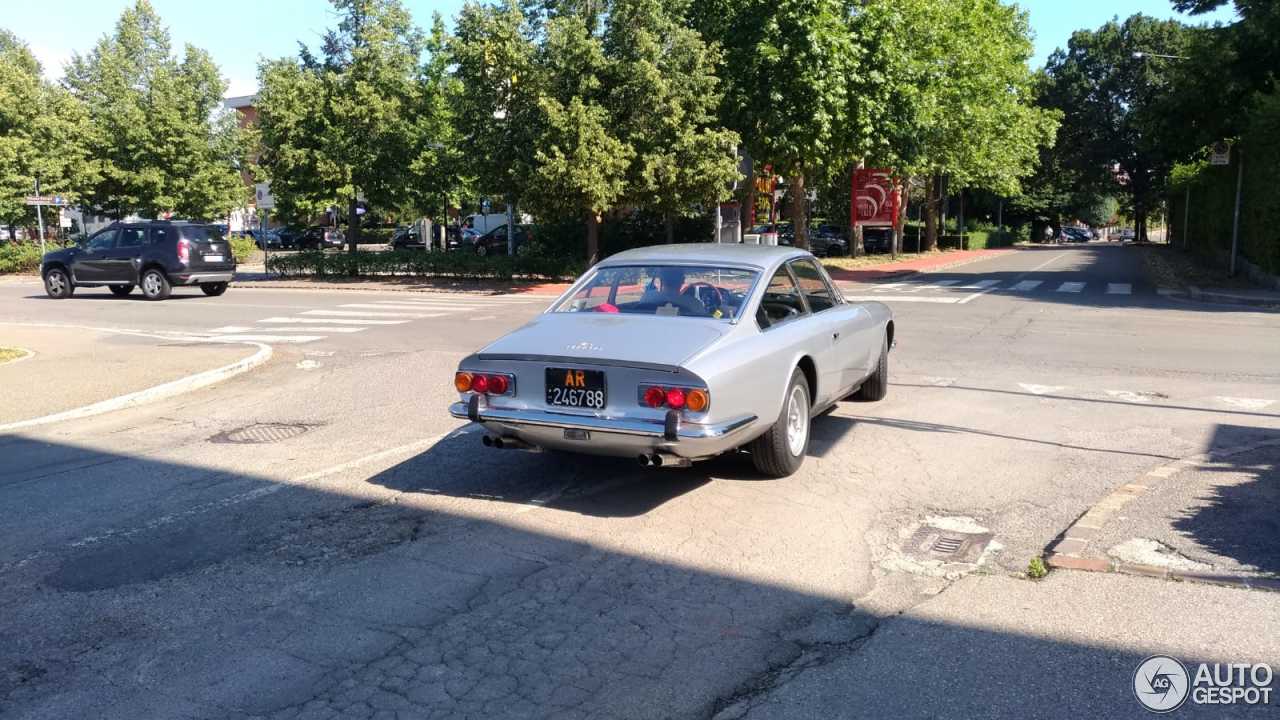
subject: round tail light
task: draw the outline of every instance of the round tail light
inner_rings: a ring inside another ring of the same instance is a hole
[[[648,387],[643,394],[643,401],[646,406],[653,408],[661,407],[666,403],[666,393],[662,388],[656,387]]]
[[[494,375],[488,377],[489,392],[493,394],[500,395],[505,394],[509,387],[509,382],[507,377],[503,375]]]
[[[693,412],[701,412],[707,409],[709,402],[709,397],[706,391],[699,389],[694,389],[689,391],[686,395],[685,401],[687,409]]]
[[[473,377],[470,373],[462,372],[457,372],[455,375],[455,387],[458,392],[467,392],[472,389],[473,381]]]
[[[684,407],[686,402],[686,396],[685,391],[679,388],[672,388],[666,392],[666,404],[673,409],[680,409]]]
[[[475,375],[472,380],[471,387],[472,391],[483,394],[490,392],[490,378],[484,375]]]

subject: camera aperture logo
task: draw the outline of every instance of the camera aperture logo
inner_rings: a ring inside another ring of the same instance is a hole
[[[1136,699],[1147,709],[1155,713],[1171,713],[1189,700],[1196,705],[1224,705],[1231,704],[1270,705],[1273,675],[1271,667],[1266,664],[1227,663],[1198,664],[1193,676],[1179,660],[1168,656],[1156,655],[1147,658],[1140,663],[1133,676],[1133,689]]]

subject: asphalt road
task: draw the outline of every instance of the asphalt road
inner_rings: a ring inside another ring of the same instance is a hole
[[[771,717],[811,705],[855,717],[878,715],[878,681],[842,670],[839,683],[811,682],[821,670],[888,663],[880,671],[928,675],[928,655],[893,653],[882,638],[943,638],[980,656],[1018,649],[1010,674],[1044,656],[1081,660],[1081,683],[1113,666],[1117,684],[1073,693],[1068,663],[1050,688],[1016,676],[997,684],[981,662],[943,664],[958,692],[999,700],[982,706],[893,684],[895,714],[944,717],[985,706],[992,716],[1022,717],[1043,692],[1058,701],[1034,706],[1041,717],[1132,713],[1137,706],[1123,686],[1155,641],[1139,627],[1098,623],[1090,632],[1034,631],[1037,592],[1049,609],[1092,588],[1111,598],[1120,579],[1102,575],[1038,585],[1014,579],[1066,526],[1112,489],[1170,459],[1280,434],[1280,316],[1162,299],[1141,275],[1133,248],[1093,245],[1025,249],[916,279],[847,288],[851,296],[883,299],[899,318],[890,396],[878,404],[846,403],[815,423],[810,456],[799,475],[764,481],[743,457],[726,457],[682,471],[646,471],[628,462],[485,449],[475,428],[448,418],[452,371],[461,356],[540,312],[546,300],[389,293],[250,289],[150,303],[88,290],[65,302],[48,301],[35,284],[0,284],[0,335],[8,322],[144,329],[200,342],[270,336],[277,353],[269,364],[220,385],[160,403],[0,438],[0,715],[7,717],[545,717]],[[1183,627],[1181,639],[1204,659],[1238,660],[1233,651],[1280,662],[1280,596],[1234,604],[1255,609],[1252,645],[1218,629]],[[924,526],[990,533],[993,542],[971,563],[920,558],[903,547]],[[969,625],[933,607],[972,607],[1026,595],[1012,611],[1026,621]],[[1122,594],[1165,593],[1167,614],[1219,587],[1181,596],[1164,581],[1128,578]]]

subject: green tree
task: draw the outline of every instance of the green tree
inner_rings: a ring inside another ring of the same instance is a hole
[[[628,203],[657,210],[664,216],[667,242],[673,242],[673,218],[687,216],[729,197],[731,184],[739,178],[735,149],[739,141],[737,134],[718,125],[716,112],[722,96],[715,70],[721,55],[696,32],[680,23],[680,15],[664,0],[617,0],[611,5],[604,37],[604,51],[611,60],[606,78],[608,101],[618,135],[637,153],[626,178],[626,197]]]
[[[23,197],[34,192],[35,183],[39,179],[41,194],[59,194],[75,201],[93,178],[93,169],[88,160],[85,139],[89,132],[88,117],[82,105],[64,89],[43,80],[41,67],[27,46],[8,31],[0,30],[0,222],[7,226],[12,238],[15,224],[35,221],[34,208],[23,204]]]
[[[1125,199],[1126,210],[1132,213],[1138,240],[1146,240],[1146,217],[1160,203],[1174,162],[1185,153],[1169,137],[1176,118],[1167,117],[1165,102],[1175,71],[1169,63],[1145,54],[1182,55],[1189,40],[1188,27],[1176,21],[1155,19],[1138,13],[1122,22],[1112,21],[1093,31],[1076,31],[1065,49],[1051,55],[1046,70],[1052,83],[1047,100],[1064,112],[1059,141],[1068,152],[1067,162],[1086,182],[1100,190],[1111,188]]]
[[[123,12],[112,34],[102,37],[88,55],[74,55],[65,79],[73,95],[86,106],[93,128],[87,142],[98,172],[95,180],[83,193],[88,205],[105,214],[120,218],[133,213],[150,216],[172,213],[195,218],[222,217],[248,197],[239,172],[245,144],[229,112],[217,113],[226,85],[206,52],[187,44],[181,61],[172,56],[168,32],[147,0],[140,0]]]
[[[454,110],[467,90],[450,71],[452,60],[448,50],[448,38],[443,19],[436,13],[425,47],[427,58],[420,70],[416,100],[412,113],[414,145],[410,169],[412,176],[410,187],[412,206],[421,213],[439,209],[438,219],[444,220],[448,207],[460,205],[463,195],[475,181],[469,166],[468,148],[462,145],[456,131],[457,115]]]
[[[359,201],[384,210],[403,206],[412,201],[416,159],[422,161],[422,151],[443,139],[422,137],[422,129],[438,129],[434,119],[419,118],[414,111],[422,108],[419,59],[424,43],[407,10],[396,0],[333,0],[340,19],[338,26],[326,34],[318,57],[304,47],[297,60],[282,59],[264,63],[259,69],[258,126],[262,149],[258,165],[272,183],[272,191],[286,214],[298,220],[334,205],[347,207],[349,252],[355,254],[360,236]],[[430,163],[419,162],[419,171]]]

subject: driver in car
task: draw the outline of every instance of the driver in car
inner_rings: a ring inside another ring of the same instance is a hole
[[[651,281],[640,301],[642,303],[652,303],[660,308],[667,304],[674,306],[683,315],[705,316],[709,314],[703,303],[691,293],[687,294],[681,292],[685,282],[685,271],[677,267],[664,267],[659,269],[655,281]]]

